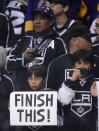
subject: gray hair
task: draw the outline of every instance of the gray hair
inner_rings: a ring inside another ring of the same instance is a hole
[[[0,73],[4,71],[5,70],[6,60],[6,53],[5,49],[1,46],[0,47]]]

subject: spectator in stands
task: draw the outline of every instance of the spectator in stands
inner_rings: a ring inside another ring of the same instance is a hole
[[[70,52],[67,54],[61,56],[52,61],[48,69],[47,79],[46,82],[46,86],[47,88],[51,88],[55,90],[58,90],[62,83],[69,78],[71,73],[70,73],[73,67],[72,61],[72,57],[71,57],[74,52],[80,49],[91,49],[92,46],[91,41],[91,37],[89,29],[86,26],[82,25],[77,25],[69,29],[67,33],[68,42],[70,45]]]
[[[58,34],[60,36],[62,36],[65,32],[66,34],[67,29],[74,23],[74,20],[69,20],[66,14],[66,13],[69,9],[70,3],[68,0],[52,0],[51,3],[51,8],[55,16],[55,23],[56,21],[54,28]]]
[[[25,37],[18,42],[15,48],[11,50],[9,57],[8,55],[7,63],[7,67],[8,71],[12,71],[16,72],[16,89],[17,91],[19,87],[20,90],[25,90],[26,83],[26,77],[25,73],[26,73],[28,67],[32,65],[36,65],[45,64],[43,65],[47,68],[50,62],[55,58],[65,53],[66,53],[66,48],[64,43],[61,38],[57,37],[56,38],[56,34],[52,32],[53,18],[53,14],[50,8],[51,7],[41,6],[40,7],[39,6],[35,12],[33,12],[34,16],[34,27],[35,31],[33,35],[33,37]]]
[[[27,6],[27,2],[26,2],[23,0],[12,0],[10,1],[9,2],[7,6],[6,5],[5,13],[10,19],[12,23],[14,30],[15,38],[15,42],[23,36],[24,36],[24,32],[25,20],[26,10]]]
[[[5,49],[1,46],[0,47],[0,131],[14,131],[14,128],[13,130],[11,126],[10,128],[10,123],[9,108],[8,110],[9,106],[9,103],[10,93],[13,92],[13,88],[14,88],[12,80],[5,74],[6,57],[6,53]]]
[[[28,69],[27,74],[28,85],[27,86],[28,89],[26,90],[33,91],[51,91],[51,89],[49,89],[45,88],[45,81],[47,73],[47,71],[45,67],[43,66],[45,65],[34,65],[36,66],[32,66]],[[37,131],[35,130],[40,131],[53,131],[57,130],[57,131],[60,129],[56,126],[50,126],[52,125],[48,126],[37,126],[33,125],[33,126],[16,127],[16,131],[18,130],[21,131],[29,131],[33,130],[31,131]]]
[[[13,27],[11,22],[7,16],[1,13],[0,14],[0,45],[4,47],[5,48],[13,47],[14,45],[14,37],[15,39],[14,34]]]
[[[63,131],[67,130],[72,131],[77,131],[75,130],[84,131],[82,130],[87,131],[89,130],[92,131],[97,129],[96,122],[97,124],[97,107],[96,109],[97,102],[96,98],[93,96],[92,89],[90,93],[90,90],[92,85],[95,80],[95,76],[93,73],[94,58],[91,51],[90,50],[86,50],[82,49],[77,51],[72,54],[73,67],[74,69],[72,73],[70,78],[67,79],[69,80],[64,81],[61,87],[58,92],[58,99],[64,106],[65,104],[64,111],[64,117],[65,115],[64,122],[64,127]]]
[[[45,81],[47,73],[47,71],[43,65],[35,65],[37,66],[33,66],[28,69],[27,73],[28,83],[31,90],[35,91],[39,91],[44,90],[45,86]]]
[[[51,0],[51,8],[55,16],[55,23],[53,28],[57,33],[64,41],[68,50],[69,50],[69,46],[67,42],[65,41],[67,41],[66,38],[67,40],[66,33],[67,31],[70,27],[75,25],[76,23],[74,19],[72,19],[68,18],[67,11],[68,13],[70,6],[71,8],[71,0]]]

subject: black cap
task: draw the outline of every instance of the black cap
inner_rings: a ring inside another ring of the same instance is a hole
[[[33,13],[35,17],[36,13],[40,13],[46,17],[52,18],[53,20],[54,16],[54,15],[50,7],[45,5],[40,5],[42,6],[37,7],[35,11]]]
[[[69,30],[67,32],[66,38],[68,42],[74,37],[82,37],[88,41],[92,43],[91,38],[91,34],[89,28],[86,26],[81,24],[77,24],[69,28]]]
[[[61,4],[65,6],[65,5],[69,5],[70,4],[70,0],[48,0],[52,3],[55,3],[53,2]]]

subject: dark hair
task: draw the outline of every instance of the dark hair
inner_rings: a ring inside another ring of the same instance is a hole
[[[30,78],[34,72],[34,76],[37,77],[41,77],[45,79],[47,75],[47,71],[45,67],[43,66],[45,65],[34,65],[36,66],[32,66],[28,69],[27,74],[27,78]]]
[[[73,65],[75,65],[75,62],[80,62],[81,58],[83,60],[81,61],[88,62],[93,66],[94,64],[94,56],[92,55],[92,51],[91,50],[81,49],[77,51],[72,54],[72,57]]]

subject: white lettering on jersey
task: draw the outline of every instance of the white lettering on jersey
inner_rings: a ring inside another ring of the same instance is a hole
[[[81,117],[92,110],[92,97],[90,91],[76,91],[75,96],[72,100],[71,105],[71,111],[73,111],[77,116]]]
[[[18,35],[22,34],[22,24],[24,23],[25,17],[24,13],[18,10],[11,10],[10,13],[7,9],[5,13],[5,14],[11,18],[15,18],[14,19],[12,22],[14,29],[15,34],[17,35],[18,33]]]
[[[7,7],[9,8],[10,7],[18,9],[20,9],[21,3],[15,1],[11,1],[8,5]]]
[[[73,74],[74,69],[65,69],[65,81],[71,78],[72,76],[72,72]]]
[[[55,45],[54,40],[52,40],[48,46],[47,48],[51,47],[53,50],[55,47],[54,43]]]

